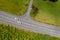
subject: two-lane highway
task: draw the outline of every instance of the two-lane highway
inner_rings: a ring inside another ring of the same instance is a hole
[[[12,25],[18,28],[22,28],[36,32],[46,34],[53,36],[60,37],[60,28],[52,26],[52,25],[43,24],[43,23],[36,22],[29,18],[31,17],[29,16],[32,4],[33,0],[31,0],[29,4],[29,6],[27,10],[26,14],[21,17],[14,16],[2,11],[0,11],[0,21],[4,23],[6,23],[10,25]],[[18,19],[15,19],[16,18]],[[20,22],[22,23],[19,23]]]
[[[59,30],[55,30],[54,27],[53,28],[49,28],[50,27],[44,26],[44,25],[39,25],[39,23],[38,24],[34,23],[34,21],[32,21],[26,18],[19,18],[20,19],[19,21],[22,22],[22,24],[18,23],[17,21],[19,20],[14,19],[16,17],[11,15],[11,17],[9,17],[10,15],[8,16],[8,15],[3,15],[3,12],[1,12],[2,14],[0,14],[0,21],[4,22],[3,22],[17,27],[17,28],[24,28],[35,32],[38,32],[38,33],[44,33],[44,34],[47,34],[52,36],[57,36],[57,37],[60,37],[60,33],[59,33],[60,31]],[[5,13],[5,12],[4,12]],[[18,18],[18,17],[17,17]],[[30,21],[30,22],[29,22]]]

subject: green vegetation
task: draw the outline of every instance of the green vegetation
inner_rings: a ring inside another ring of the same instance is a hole
[[[40,34],[32,32],[26,30],[20,29],[18,29],[14,27],[7,25],[0,24],[0,40],[60,40],[60,38],[52,37],[48,35],[44,34]]]
[[[45,0],[37,0],[39,1],[35,0],[33,2],[33,4],[31,14],[30,14],[32,19],[36,20],[36,21],[45,23],[54,25],[59,26],[60,26],[60,0],[59,0],[56,2],[51,2],[52,0],[51,1]],[[34,6],[34,7],[33,8],[33,6]],[[37,11],[37,9],[38,9],[38,10]]]
[[[17,15],[23,15],[25,12],[28,6],[30,0],[0,0],[0,10],[11,13],[11,14],[19,16]]]

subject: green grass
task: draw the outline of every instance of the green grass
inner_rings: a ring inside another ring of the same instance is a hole
[[[14,15],[18,15],[16,16],[23,15],[25,13],[28,6],[30,0],[0,0],[0,10],[13,14]]]
[[[39,0],[38,1],[36,0],[33,1],[33,6],[34,6],[36,10],[37,7],[38,11],[39,12],[34,11],[36,12],[32,11],[35,9],[33,7],[31,13],[32,14],[30,14],[32,18],[33,19],[39,22],[42,22],[54,25],[59,26],[60,26],[60,0],[59,0],[56,2],[55,3],[47,1]]]
[[[35,33],[30,31],[24,30],[20,28],[21,29],[18,29],[14,27],[7,25],[0,24],[0,40],[60,40],[60,38],[53,37],[48,35],[44,34]]]

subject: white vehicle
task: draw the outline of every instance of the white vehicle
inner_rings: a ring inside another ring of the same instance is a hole
[[[17,21],[17,23],[22,24],[22,22],[21,21]]]
[[[22,24],[21,20],[20,20],[16,17],[13,19],[17,20],[17,23]]]
[[[13,19],[18,19],[16,17]]]

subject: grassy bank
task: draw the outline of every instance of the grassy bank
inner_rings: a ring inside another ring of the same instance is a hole
[[[29,3],[29,0],[0,0],[0,10],[10,13],[14,15],[18,15],[16,16],[20,15],[23,15],[25,13]]]
[[[33,19],[39,22],[41,22],[54,25],[59,26],[60,26],[60,0],[59,0],[56,2],[52,2],[40,0],[36,1],[38,0],[34,0],[33,3],[31,14],[30,14]]]
[[[7,25],[0,24],[0,40],[60,40],[60,38],[53,37],[45,34],[40,34],[32,32],[26,30],[20,29],[18,29],[14,27]]]

